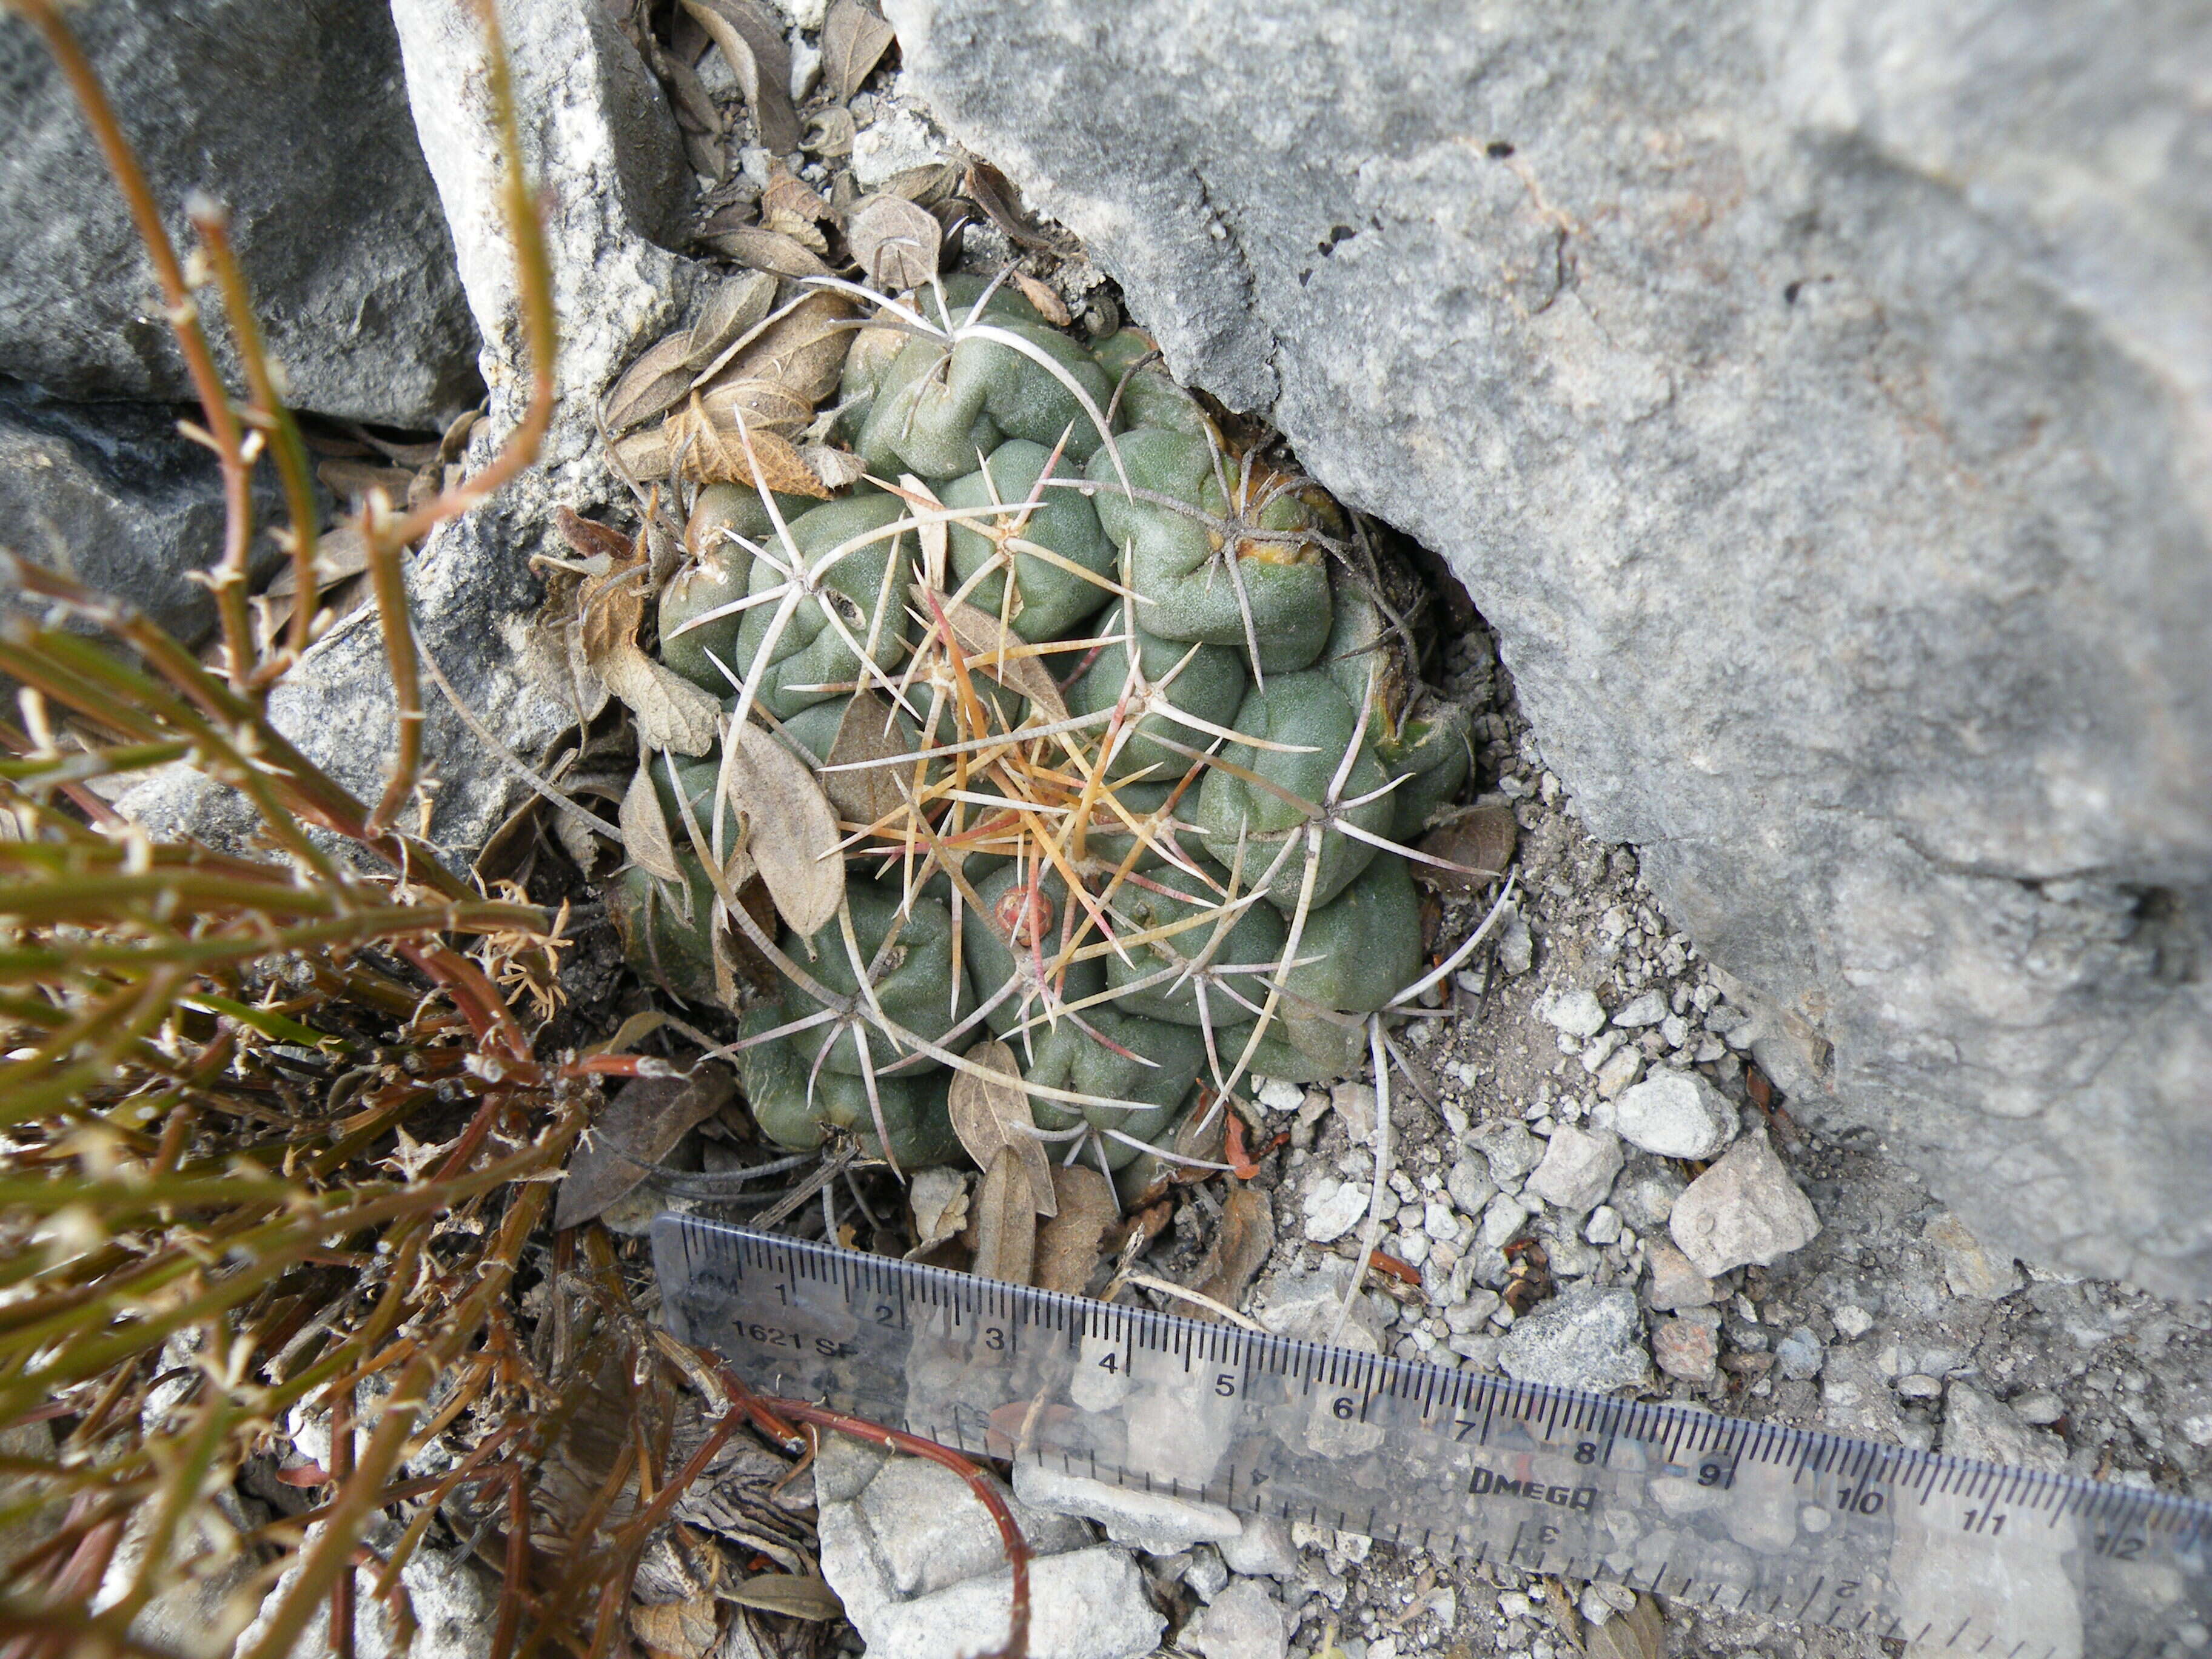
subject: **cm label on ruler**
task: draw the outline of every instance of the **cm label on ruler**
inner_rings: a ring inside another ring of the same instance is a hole
[[[1104,1481],[1573,1578],[1609,1578],[1676,1599],[1852,1629],[1993,1659],[2206,1659],[2212,1638],[2212,1504],[1706,1413],[1518,1383],[1061,1296],[684,1218],[663,1217],[653,1231],[665,1310],[677,1335],[720,1350],[766,1391],[819,1401],[986,1456],[1020,1459]]]

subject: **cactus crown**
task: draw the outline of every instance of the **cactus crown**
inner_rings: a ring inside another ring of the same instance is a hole
[[[626,452],[699,489],[684,538],[693,562],[662,598],[661,664],[721,701],[710,791],[678,801],[668,838],[678,852],[623,913],[634,959],[709,963],[714,995],[747,1017],[736,1052],[764,1130],[793,1146],[846,1128],[895,1164],[944,1156],[946,1090],[1017,1081],[1030,1108],[1016,1131],[1121,1176],[1125,1196],[1175,1167],[1216,1168],[1224,1103],[1256,1073],[1317,1080],[1358,1065],[1366,1028],[1419,973],[1420,919],[1407,872],[1419,818],[1466,775],[1465,720],[1407,723],[1418,696],[1402,605],[1385,599],[1366,533],[1260,435],[1237,435],[1164,374],[1149,338],[1127,329],[1086,349],[996,284],[950,276],[902,298],[816,278],[766,323],[842,307],[838,402],[808,433],[845,435],[857,456],[797,447],[799,418],[767,398],[693,398],[684,429]],[[772,965],[781,988],[759,999],[746,990],[741,956]],[[820,397],[830,374],[808,334],[810,392]]]

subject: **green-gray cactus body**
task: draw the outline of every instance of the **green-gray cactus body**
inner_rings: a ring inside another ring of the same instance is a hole
[[[1393,836],[1404,843],[1419,840],[1433,815],[1456,794],[1469,775],[1472,763],[1470,720],[1463,705],[1431,701],[1404,724],[1397,738],[1377,743],[1377,755],[1391,775],[1405,779],[1393,793],[1394,811]]]
[[[1144,781],[1119,784],[1111,795],[1122,811],[1117,812],[1103,798],[1094,811],[1084,845],[1081,864],[1096,888],[1116,872],[1134,848],[1138,854],[1130,867],[1132,873],[1149,873],[1172,861],[1168,854],[1176,853],[1186,866],[1203,858],[1202,843],[1195,825],[1199,787],[1194,781],[1176,793],[1177,784]],[[1136,831],[1127,827],[1123,812],[1145,828],[1146,837],[1141,846]]]
[[[864,461],[882,477],[908,470],[931,480],[956,477],[975,470],[979,453],[988,454],[1006,438],[1022,438],[1050,447],[1066,434],[1066,453],[1078,462],[1088,459],[1102,442],[1097,425],[1060,374],[1081,387],[1102,415],[1111,389],[1104,372],[1079,344],[1048,326],[985,319],[985,325],[1017,338],[1054,366],[1049,368],[1024,349],[995,338],[968,337],[947,349],[940,341],[919,337],[909,342],[884,374],[857,447]]]
[[[877,1078],[875,1102],[870,1101],[866,1079],[823,1068],[814,1073],[799,1049],[810,1035],[803,1032],[762,1042],[738,1051],[739,1076],[750,1111],[762,1133],[781,1147],[804,1152],[819,1146],[832,1128],[852,1132],[866,1156],[883,1157],[884,1143],[878,1133],[875,1110],[879,1105],[892,1156],[902,1170],[957,1162],[963,1155],[945,1109],[951,1073],[940,1066],[918,1076],[904,1073]],[[782,1011],[772,1003],[751,1009],[741,1024],[741,1037],[759,1038],[784,1022]]]
[[[1247,1074],[1304,1083],[1327,1082],[1359,1073],[1366,1060],[1367,1042],[1363,1024],[1343,1025],[1314,1018],[1287,1017],[1279,1006],[1277,1015],[1251,1054]],[[1249,1021],[1216,1033],[1216,1046],[1224,1073],[1242,1059],[1256,1022]]]
[[[1102,579],[1111,574],[1115,551],[1104,535],[1093,504],[1075,489],[1054,486],[1036,489],[1052,453],[1043,445],[1018,437],[992,451],[982,469],[955,480],[940,493],[948,507],[994,510],[979,522],[1007,538],[1035,544]],[[1011,626],[1018,637],[1031,642],[1063,637],[1109,600],[1109,589],[1033,553],[1013,551],[1015,595]],[[951,527],[951,556],[955,577],[971,604],[994,617],[1001,616],[1006,580],[1003,568],[975,580],[999,558],[1000,543],[981,530],[957,522]],[[1073,480],[1081,473],[1063,459],[1053,476]]]
[[[1151,885],[1127,884],[1115,896],[1114,908],[1121,920],[1116,932],[1127,941],[1139,933],[1198,921],[1150,942],[1127,944],[1127,960],[1117,952],[1106,957],[1109,985],[1123,992],[1117,1005],[1152,1018],[1193,1026],[1206,1023],[1231,1023],[1250,1016],[1227,990],[1207,987],[1202,1006],[1198,981],[1184,970],[1194,963],[1212,969],[1243,969],[1226,975],[1228,988],[1257,1005],[1282,954],[1287,932],[1283,921],[1265,900],[1249,901],[1249,886],[1239,883],[1239,896],[1246,901],[1231,917],[1213,916],[1224,896],[1187,872],[1165,867],[1154,872]],[[1224,890],[1229,879],[1227,871],[1200,866]]]
[[[1096,1105],[1080,1107],[1031,1095],[1033,1119],[1042,1129],[1066,1129],[1084,1121],[1102,1131],[1116,1131],[1135,1141],[1153,1143],[1179,1111],[1207,1065],[1203,1034],[1191,1028],[1102,1006],[1082,1015],[1096,1036],[1064,1015],[1055,1027],[1039,1027],[1026,1034],[1029,1053],[1024,1056],[1024,1037],[1012,1039],[1018,1055],[1025,1058],[1025,1081],[1112,1100],[1139,1103],[1144,1109]],[[1142,1148],[1108,1135],[1105,1139],[1108,1167],[1118,1170],[1137,1157]]]
[[[927,1042],[935,1042],[970,1012],[973,1003],[965,969],[955,974],[952,951],[953,927],[948,908],[921,896],[902,918],[898,890],[854,881],[848,884],[847,895],[861,968],[873,968],[874,1000],[885,1017]],[[860,978],[838,921],[834,920],[805,942],[787,933],[783,950],[829,991],[855,994]],[[828,1042],[822,1063],[827,1068],[857,1076],[863,1069],[853,1029],[829,1024],[793,1038],[794,1046],[811,1067],[817,1053]],[[878,1071],[904,1057],[890,1036],[872,1024],[867,1026],[870,1062]],[[818,1012],[822,1004],[795,983],[784,991],[783,1005],[792,1020]]]
[[[1116,429],[1144,428],[1163,428],[1203,437],[1212,426],[1194,396],[1176,384],[1158,356],[1155,342],[1140,329],[1125,328],[1093,344],[1093,355],[1116,389],[1119,402],[1113,406]]]
[[[847,639],[867,647],[870,659],[886,671],[898,667],[908,653],[904,605],[911,571],[909,536],[868,538],[903,516],[905,504],[884,492],[870,489],[817,506],[788,523],[791,543],[809,568],[847,544],[860,543],[827,567],[819,578],[821,593],[801,599],[774,642],[757,697],[761,706],[781,720],[840,694],[812,687],[850,685],[861,678],[861,658]],[[766,599],[744,613],[735,646],[739,675],[748,676],[782,605],[779,599]],[[748,585],[752,594],[763,594],[784,583],[785,575],[764,558],[756,560]],[[843,631],[832,625],[822,609],[825,601],[836,611]],[[778,559],[788,559],[789,549],[771,548]]]
[[[642,978],[660,985],[687,1001],[711,1005],[716,1000],[713,951],[708,928],[715,896],[703,866],[692,853],[679,851],[677,861],[686,878],[684,889],[657,879],[636,865],[626,866],[606,886],[608,906],[623,946],[625,960]]]
[[[1332,900],[1310,910],[1295,954],[1301,963],[1291,969],[1284,983],[1286,992],[1323,1008],[1359,1014],[1378,1012],[1421,971],[1422,932],[1419,902],[1406,860],[1399,854],[1378,851],[1363,871]]]
[[[1223,757],[1269,781],[1299,802],[1322,807],[1358,725],[1357,713],[1325,672],[1312,672],[1274,677],[1247,695],[1234,726],[1238,732],[1279,743],[1310,746],[1308,753],[1231,744]],[[1231,857],[1243,836],[1247,869],[1255,882],[1272,866],[1268,899],[1287,916],[1296,910],[1309,857],[1308,812],[1277,794],[1218,768],[1210,771],[1201,787],[1198,817],[1208,850],[1217,860]],[[1310,905],[1326,905],[1364,869],[1377,849],[1331,825],[1322,830]],[[1338,798],[1348,802],[1372,793],[1389,781],[1368,738],[1364,737]],[[1343,819],[1376,836],[1388,836],[1395,822],[1395,805],[1385,795],[1340,811]],[[1277,863],[1286,842],[1296,845]]]
[[[1231,507],[1215,473],[1215,455],[1210,437],[1158,428],[1138,428],[1118,437],[1115,447],[1131,487],[1168,498],[1165,502],[1134,498],[1121,492],[1113,454],[1103,448],[1091,459],[1085,475],[1101,486],[1095,501],[1103,527],[1115,544],[1130,549],[1131,586],[1142,598],[1139,618],[1148,631],[1164,639],[1243,647],[1256,641],[1260,668],[1267,676],[1305,668],[1318,658],[1329,636],[1333,605],[1324,554],[1318,543],[1303,534],[1310,511],[1295,492],[1282,494],[1258,514],[1256,528],[1269,536],[1241,535],[1233,549],[1208,520],[1224,521]],[[1224,459],[1222,465],[1233,486],[1237,463]]]
[[[1104,964],[1096,957],[1071,963],[1056,975],[1049,972],[1065,937],[1073,938],[1082,927],[1081,915],[1067,915],[1066,884],[1058,874],[1008,864],[974,883],[981,907],[964,904],[960,922],[966,968],[980,1002],[988,1006],[1011,981],[1016,988],[988,1010],[985,1019],[1000,1035],[1062,1003],[1082,1000],[1104,988]]]
[[[693,817],[711,848],[715,830],[712,815],[718,788],[720,759],[719,750],[696,760],[676,757],[675,772]],[[650,763],[650,775],[665,823],[673,845],[679,849],[690,849],[691,842],[675,783],[670,781],[669,753],[656,753]],[[744,830],[738,816],[726,802],[723,808],[723,844],[726,854],[742,837]]]
[[[1097,632],[1133,638],[1139,673],[1147,688],[1165,684],[1163,695],[1172,706],[1218,726],[1227,726],[1235,717],[1249,682],[1242,651],[1233,647],[1165,640],[1131,621],[1131,612],[1143,608],[1124,599],[1099,620]],[[1100,733],[1100,742],[1114,744],[1106,775],[1118,780],[1142,774],[1148,783],[1172,782],[1187,772],[1193,761],[1155,740],[1163,737],[1187,749],[1206,750],[1213,738],[1159,714],[1150,714],[1114,734]],[[1087,715],[1114,707],[1130,686],[1130,647],[1118,641],[1103,647],[1090,666],[1066,689],[1066,700],[1072,714]]]

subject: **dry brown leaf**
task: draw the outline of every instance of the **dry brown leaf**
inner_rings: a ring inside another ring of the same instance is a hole
[[[1050,1161],[1041,1141],[1026,1131],[1034,1123],[1033,1115],[1013,1053],[1006,1043],[994,1040],[977,1044],[966,1054],[969,1061],[997,1075],[988,1079],[964,1069],[954,1072],[947,1106],[951,1124],[962,1145],[981,1168],[989,1170],[1002,1150],[1012,1150],[1027,1180],[1032,1208],[1048,1217],[1054,1215],[1057,1206]]]
[[[1073,317],[1061,296],[1049,286],[1017,270],[1011,274],[1012,281],[1023,296],[1047,321],[1059,327],[1066,328],[1072,325]]]
[[[678,411],[662,428],[664,474],[680,453],[683,476],[704,483],[731,483],[749,486],[763,485],[774,491],[827,500],[833,492],[807,465],[791,441],[747,419],[745,435],[739,435],[735,424],[720,426],[696,402],[693,407]]]
[[[774,306],[777,284],[774,277],[763,271],[747,270],[731,274],[718,285],[688,334],[684,364],[695,375],[766,319]]]
[[[750,0],[680,0],[684,9],[707,33],[736,75],[747,103],[754,113],[762,143],[775,154],[786,154],[799,148],[799,124],[788,91],[791,75],[790,55],[779,24]]]
[[[755,998],[778,996],[787,982],[781,970],[738,929],[728,924],[714,927],[711,939],[718,1000],[732,1012],[742,1012],[745,1001],[736,992],[740,981],[750,988]],[[778,917],[765,884],[757,878],[748,848],[741,844],[726,860],[726,881],[739,902],[764,935],[773,937]]]
[[[651,746],[692,757],[704,756],[714,747],[720,708],[713,696],[646,655],[631,639],[626,648],[615,650],[596,664],[606,688],[629,708],[635,716],[641,738]]]
[[[969,1223],[969,1198],[968,1177],[942,1165],[915,1170],[908,1187],[908,1200],[917,1244],[905,1258],[913,1260],[958,1237]]]
[[[895,195],[931,209],[956,194],[961,180],[961,168],[951,163],[931,163],[903,170],[890,178],[882,186],[883,193]]]
[[[827,234],[817,225],[799,215],[782,209],[764,209],[762,217],[763,228],[769,233],[781,235],[797,243],[817,257],[826,257],[830,246]]]
[[[556,527],[580,557],[587,561],[605,558],[611,567],[628,565],[638,558],[635,538],[610,526],[584,518],[564,506],[556,510]]]
[[[630,860],[659,879],[676,884],[687,910],[690,886],[677,859],[675,846],[653,783],[650,753],[641,757],[639,767],[620,805],[618,820],[623,847]]]
[[[837,216],[828,202],[779,161],[771,164],[768,183],[763,186],[757,207],[763,222],[775,228],[787,229],[787,221],[810,226],[836,224]]]
[[[763,729],[748,721],[732,732],[728,766],[732,805],[747,824],[747,843],[779,915],[802,938],[814,935],[836,916],[845,892],[845,872],[836,817],[811,769]]]
[[[629,366],[605,398],[601,415],[608,432],[620,434],[660,416],[683,400],[690,389],[691,374],[689,366],[690,331],[681,330],[656,343]]]
[[[1232,1182],[1224,1198],[1221,1217],[1190,1288],[1226,1307],[1236,1308],[1251,1279],[1266,1262],[1273,1243],[1273,1222],[1267,1196],[1248,1185]],[[1214,1321],[1219,1316],[1202,1306],[1193,1304],[1176,1309],[1186,1317]]]
[[[1443,892],[1466,895],[1480,893],[1502,875],[1512,860],[1517,843],[1518,823],[1510,804],[1476,806],[1459,818],[1430,833],[1419,842],[1420,851],[1468,869],[1487,872],[1475,877],[1429,865],[1414,864],[1415,875],[1425,884]]]
[[[817,1622],[843,1619],[844,1604],[819,1575],[766,1574],[755,1575],[720,1593],[722,1599],[763,1611]]]
[[[637,1639],[650,1653],[671,1659],[705,1659],[714,1650],[720,1630],[715,1597],[704,1594],[684,1600],[651,1606],[632,1604],[629,1620]]]
[[[1226,1120],[1225,1109],[1209,1110],[1202,1109],[1191,1112],[1178,1127],[1170,1149],[1179,1158],[1219,1163],[1225,1141]],[[1173,1178],[1179,1180],[1209,1178],[1210,1172],[1178,1165]]]
[[[811,443],[799,446],[798,452],[800,459],[826,488],[833,492],[850,486],[866,476],[866,465],[851,451],[831,445]]]
[[[1112,1184],[1102,1172],[1087,1165],[1053,1167],[1052,1173],[1058,1212],[1038,1231],[1034,1282],[1038,1288],[1073,1295],[1083,1295],[1103,1255],[1103,1240],[1119,1216]]]
[[[1024,247],[1065,254],[1072,246],[1064,234],[1056,234],[1036,225],[1021,208],[1017,191],[1004,174],[988,162],[971,158],[966,166],[966,195],[977,203],[1009,240]]]
[[[1651,1596],[1639,1593],[1631,1611],[1593,1626],[1575,1613],[1572,1627],[1579,1630],[1581,1644],[1589,1659],[1660,1659],[1666,1648],[1666,1623],[1664,1616]]]
[[[920,526],[916,532],[922,556],[922,577],[927,586],[942,592],[951,591],[950,523],[940,521]],[[899,483],[916,499],[913,505],[924,509],[941,509],[944,504],[928,483],[913,473],[902,474]]]
[[[795,280],[812,276],[828,276],[835,274],[819,255],[787,235],[757,226],[732,226],[702,231],[696,240],[702,245],[749,268]]]
[[[738,337],[734,349],[726,349],[705,366],[696,382],[702,390],[750,381],[771,383],[810,406],[836,390],[854,332],[850,325],[854,309],[848,301],[835,292],[819,291],[807,295],[761,327],[757,334]]]
[[[604,1109],[570,1158],[556,1206],[555,1225],[557,1230],[583,1224],[634,1188],[691,1128],[721,1109],[734,1096],[734,1080],[729,1069],[712,1061],[701,1063],[688,1078],[637,1078],[626,1082]]]
[[[919,583],[913,587],[916,605],[927,615],[932,599],[943,611],[957,644],[969,659],[969,669],[981,671],[1029,700],[1052,723],[1070,718],[1064,696],[1037,656],[1012,654],[1028,648],[1018,635],[1002,627],[997,617],[970,604],[940,593],[933,595]]]
[[[367,541],[357,524],[349,520],[342,522],[318,533],[313,566],[319,590],[368,569]],[[291,595],[295,590],[295,568],[288,558],[262,592],[270,598]]]
[[[845,822],[872,824],[901,810],[907,795],[901,784],[911,784],[910,769],[884,766],[844,772],[826,769],[863,761],[886,759],[914,752],[891,715],[890,705],[873,690],[862,690],[851,697],[824,764],[821,781],[831,802]]]
[[[698,413],[717,434],[736,441],[741,425],[757,434],[765,431],[789,440],[812,411],[807,399],[786,382],[775,377],[724,381],[698,395]]]
[[[895,195],[878,194],[864,198],[852,215],[847,234],[852,255],[869,282],[889,294],[919,287],[931,280],[939,270],[943,228],[935,216],[926,208]]]
[[[842,159],[853,154],[857,137],[857,125],[850,112],[842,106],[833,105],[807,116],[801,148],[826,160]]]
[[[381,489],[394,505],[404,503],[416,475],[414,471],[341,459],[319,461],[316,468],[317,477],[335,495],[357,501]]]
[[[1017,1149],[1005,1145],[988,1165],[975,1198],[976,1249],[971,1271],[979,1277],[1026,1285],[1033,1276],[1036,1237],[1036,1215],[1031,1190]]]
[[[841,101],[851,100],[896,37],[885,20],[855,0],[833,0],[824,21],[821,40],[823,76]]]

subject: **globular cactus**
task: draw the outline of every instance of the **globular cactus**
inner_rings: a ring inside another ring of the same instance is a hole
[[[973,515],[951,527],[950,549],[953,578],[969,602],[994,617],[1005,616],[1018,637],[1030,641],[1062,638],[1103,608],[1112,596],[1106,582],[1116,558],[1091,502],[1073,490],[1038,487],[1054,456],[1048,447],[1017,437],[991,452],[981,468],[947,484],[941,495],[945,505]],[[1004,565],[1012,562],[1016,594],[1006,603]],[[1062,462],[1049,475],[1071,481],[1081,474]]]
[[[911,577],[910,540],[890,531],[903,517],[904,506],[894,495],[872,489],[820,505],[791,520],[775,555],[787,566],[780,571],[767,556],[754,560],[748,591],[757,598],[793,580],[791,566],[803,565],[812,588],[778,623],[782,605],[757,604],[744,613],[735,643],[735,668],[741,677],[753,675],[757,658],[768,658],[759,674],[758,706],[781,720],[864,683],[863,656],[881,671],[896,667],[906,658],[905,590]]]
[[[1066,1015],[1055,1026],[1030,1033],[1031,1053],[1024,1074],[1029,1082],[1096,1097],[1102,1103],[1076,1109],[1044,1096],[1032,1095],[1032,1111],[1038,1128],[1064,1132],[1082,1122],[1097,1133],[1107,1168],[1120,1170],[1159,1135],[1186,1103],[1208,1065],[1203,1035],[1193,1027],[1147,1018],[1111,1008],[1099,1008],[1080,1021]],[[1136,1109],[1105,1102],[1131,1103]]]
[[[1043,324],[991,320],[985,324],[994,334],[963,339],[950,346],[927,338],[913,340],[894,358],[879,380],[857,447],[861,460],[883,477],[909,471],[928,478],[951,477],[971,470],[975,454],[994,450],[1003,439],[1019,438],[1049,447],[1064,440],[1076,461],[1088,460],[1103,442],[1085,404],[1102,412],[1113,391],[1105,372],[1081,346]]]
[[[1109,778],[1142,777],[1156,781],[1180,776],[1190,766],[1189,750],[1207,746],[1213,732],[1235,719],[1250,681],[1240,648],[1164,639],[1140,624],[1134,599],[1119,602],[1103,632],[1121,636],[1105,647],[1065,690],[1068,706],[1078,715],[1127,707],[1126,729],[1109,731],[1102,739]],[[1194,721],[1180,721],[1166,713],[1145,713],[1155,696]]]
[[[1370,545],[1312,482],[1224,431],[1201,400],[1174,384],[1148,335],[1125,328],[1085,348],[1008,289],[960,275],[884,307],[849,337],[834,423],[871,475],[824,501],[716,485],[690,502],[685,566],[657,598],[665,665],[725,700],[726,720],[767,726],[787,775],[716,755],[653,767],[653,792],[676,864],[623,872],[610,890],[632,962],[687,1000],[737,999],[742,1079],[763,1134],[795,1149],[842,1133],[904,1168],[958,1158],[947,1089],[994,1038],[1012,1058],[1051,1155],[1109,1170],[1127,1199],[1220,1141],[1223,1115],[1257,1075],[1317,1082],[1364,1067],[1371,1025],[1422,970],[1424,926],[1408,843],[1467,779],[1468,717],[1420,685],[1403,599],[1387,599]],[[692,848],[692,823],[741,888],[735,915]]]
[[[1212,434],[1153,428],[1134,430],[1092,456],[1086,475],[1100,487],[1097,498],[1100,521],[1113,541],[1129,549],[1132,586],[1140,596],[1139,622],[1164,639],[1239,647],[1254,653],[1262,673],[1306,669],[1318,658],[1329,636],[1333,605],[1321,520],[1310,491],[1269,472],[1229,467]],[[1122,473],[1139,497],[1115,491]]]
[[[811,1073],[801,1037],[773,1035],[781,1023],[780,1008],[773,1001],[756,1006],[742,1022],[738,1076],[757,1122],[768,1139],[788,1149],[804,1151],[820,1146],[831,1130],[850,1131],[870,1157],[890,1156],[901,1167],[909,1169],[948,1162],[958,1156],[961,1149],[945,1114],[951,1073],[940,1066],[917,1075],[885,1075],[869,1079],[823,1068]]]
[[[1325,673],[1309,672],[1277,677],[1247,694],[1234,724],[1237,732],[1262,743],[1231,744],[1223,757],[1239,769],[1212,769],[1201,787],[1198,816],[1207,850],[1217,860],[1228,861],[1242,850],[1246,869],[1284,914],[1328,902],[1363,871],[1377,850],[1372,839],[1389,836],[1396,811],[1387,793],[1390,783],[1355,708]]]
[[[829,991],[857,995],[863,972],[869,976],[872,995],[865,1000],[883,1017],[930,1042],[944,1036],[974,1006],[965,967],[956,969],[953,953],[954,928],[948,908],[925,896],[903,903],[900,893],[856,882],[846,890],[852,932],[848,939],[841,917],[805,939],[787,933],[785,948]],[[811,1066],[856,1076],[891,1066],[913,1051],[878,1024],[834,1021],[793,1042]],[[824,1012],[823,1005],[805,988],[793,982],[783,992],[783,1009],[795,1021]]]

